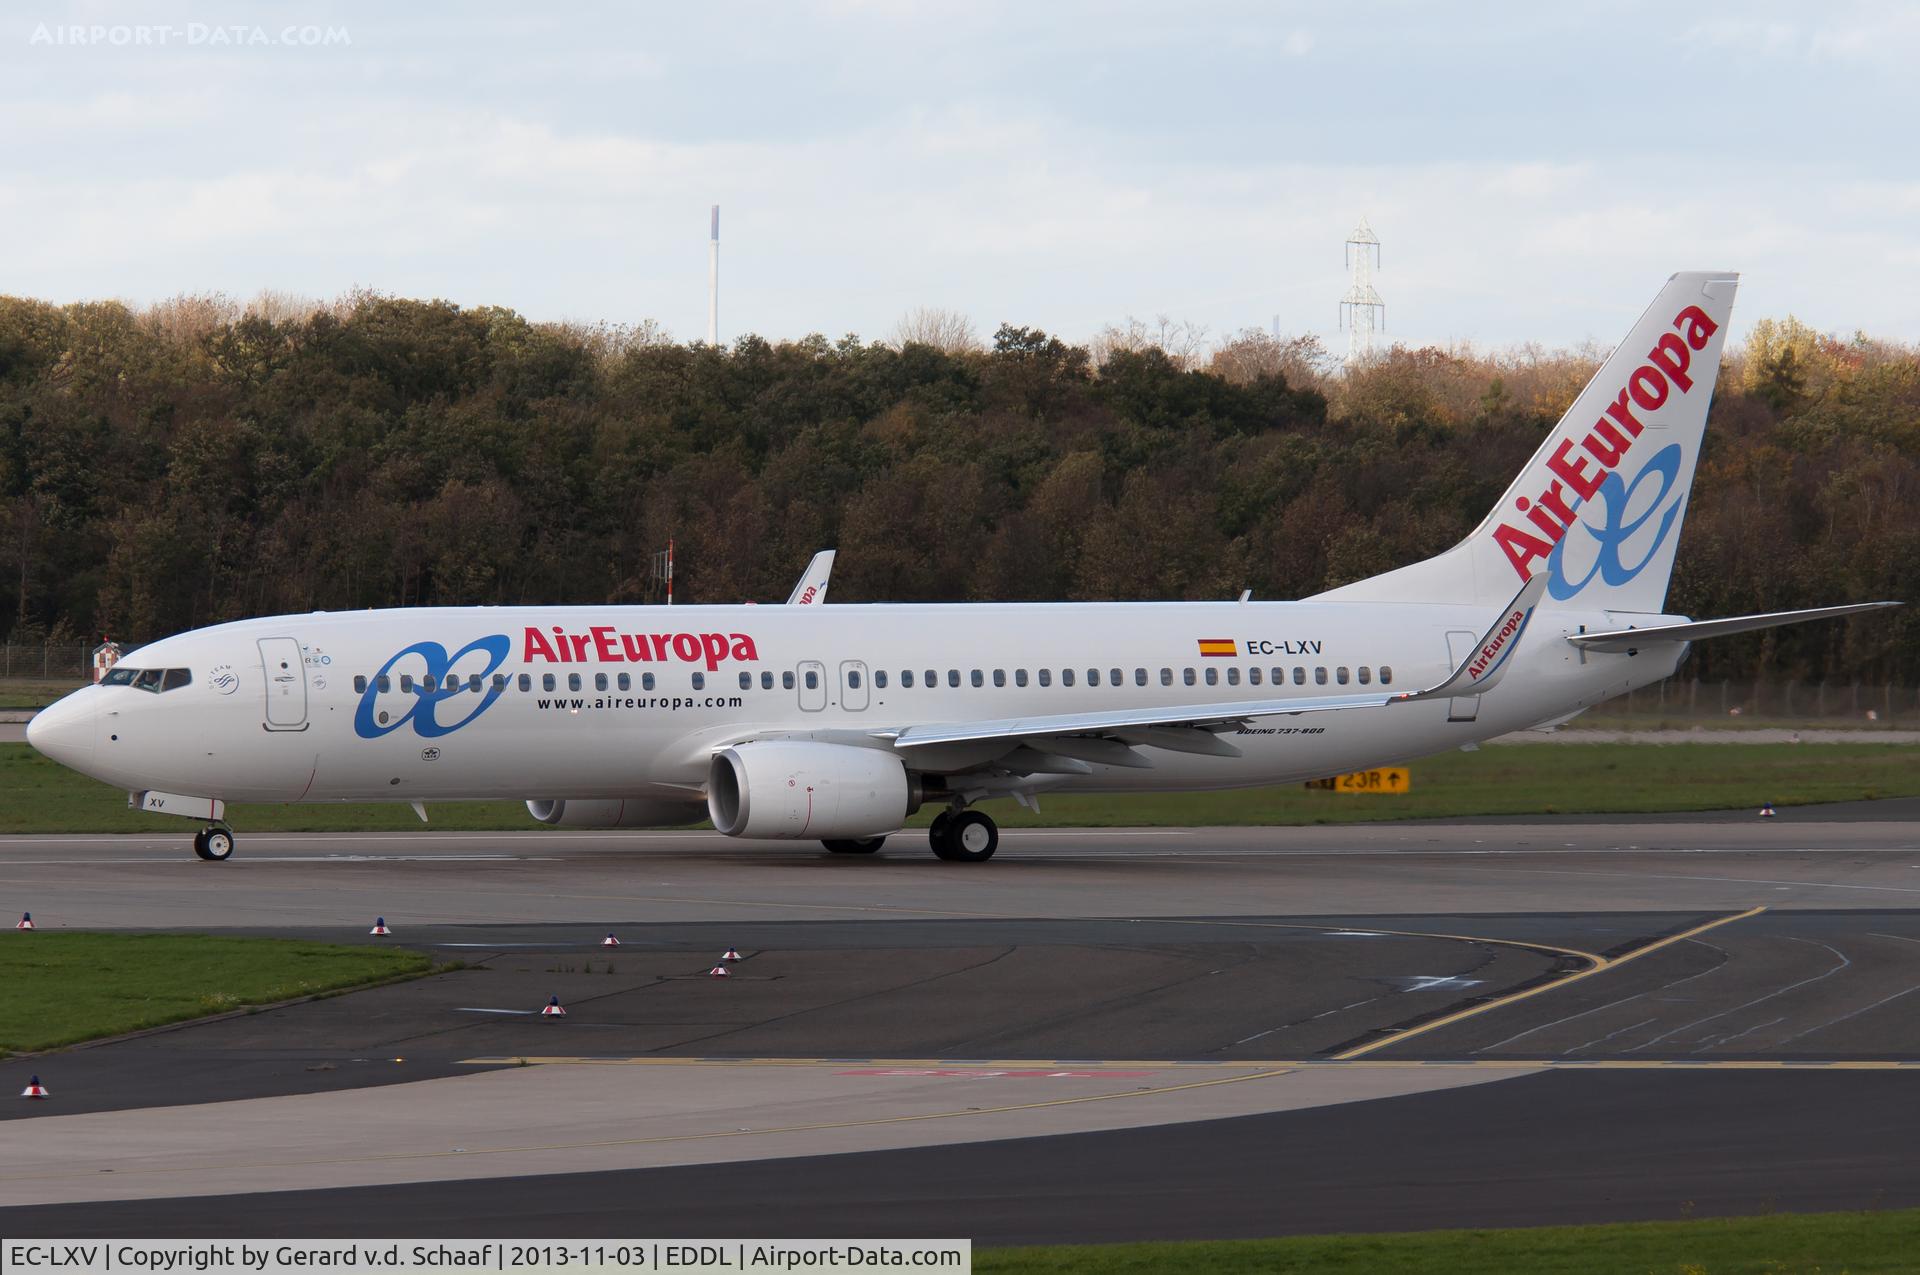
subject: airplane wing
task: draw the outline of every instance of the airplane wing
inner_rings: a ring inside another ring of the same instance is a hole
[[[1003,740],[1011,742],[1046,740],[1045,751],[1073,748],[1085,759],[1120,765],[1149,765],[1125,746],[1136,743],[1182,751],[1236,756],[1238,751],[1211,734],[1255,718],[1380,707],[1429,699],[1485,693],[1504,676],[1518,642],[1539,604],[1547,579],[1544,573],[1532,577],[1490,627],[1471,656],[1442,681],[1427,689],[1411,692],[1376,691],[1332,696],[1261,699],[929,725],[873,733],[902,751],[934,745]],[[1061,740],[1073,736],[1092,736],[1085,740]],[[1118,749],[1103,741],[1118,739]]]
[[[787,600],[787,605],[808,605],[824,603],[836,552],[832,550],[824,550],[815,554]]]
[[[1577,647],[1592,651],[1618,653],[1661,642],[1686,642],[1803,622],[1901,606],[1898,601],[1881,601],[1803,610],[1753,615],[1570,635],[1567,640]]]

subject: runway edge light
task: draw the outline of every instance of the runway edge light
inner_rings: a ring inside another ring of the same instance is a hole
[[[604,947],[615,947],[620,945],[620,941],[613,932],[609,932],[603,940],[600,945]]]
[[[1776,813],[1773,803],[1769,802],[1764,802],[1758,813],[1758,817],[1766,819],[1776,818]]]
[[[383,917],[377,917],[375,925],[370,930],[368,934],[376,936],[390,936],[391,932]]]
[[[34,923],[30,911],[22,914],[21,920],[17,923],[15,928],[18,930],[34,930],[36,927]]]
[[[722,979],[729,977],[729,972],[724,965],[715,965],[709,972],[709,977],[713,978]]]
[[[721,961],[731,961],[736,962],[743,959],[737,949],[729,947],[722,956]]]
[[[41,1082],[40,1078],[37,1074],[32,1076],[28,1085],[22,1092],[22,1098],[41,1100],[50,1098],[50,1093]]]
[[[557,995],[552,995],[548,1004],[541,1009],[540,1014],[544,1017],[566,1017],[567,1011],[560,1003]]]

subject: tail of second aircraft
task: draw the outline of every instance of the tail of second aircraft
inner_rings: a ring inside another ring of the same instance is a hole
[[[1549,600],[1595,609],[1649,613],[1662,612],[1738,279],[1727,271],[1674,274],[1480,525],[1462,542],[1434,558],[1319,595],[1325,600],[1502,603],[1533,573],[1547,572]]]

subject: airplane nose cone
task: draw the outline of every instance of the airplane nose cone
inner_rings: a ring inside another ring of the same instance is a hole
[[[26,733],[29,744],[47,757],[70,767],[82,768],[92,760],[95,745],[96,705],[90,687],[66,697],[39,712],[28,724]]]

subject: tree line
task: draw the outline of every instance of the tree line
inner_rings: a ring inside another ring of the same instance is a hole
[[[510,310],[357,293],[329,304],[187,296],[145,308],[0,297],[0,494],[4,494],[7,641],[144,639],[245,615],[396,606],[656,601],[650,557],[674,538],[678,601],[779,601],[814,549],[838,546],[833,601],[1084,599],[1299,597],[1438,552],[1471,530],[1597,366],[1603,352],[1394,348],[1353,371],[1338,370],[1315,340],[1244,332],[1211,346],[1133,322],[1081,347],[1034,328],[1004,325],[987,342],[927,311],[895,341],[742,338],[722,347],[674,342],[653,327],[534,323]],[[1920,348],[1866,338],[1834,339],[1791,321],[1761,323],[1722,369],[1668,607],[1705,616],[1920,595]],[[1698,676],[1920,682],[1920,614],[1905,612],[1702,645],[1692,657]]]

